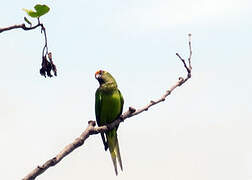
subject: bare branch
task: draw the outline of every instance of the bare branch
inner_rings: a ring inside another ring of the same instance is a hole
[[[96,125],[95,121],[90,121],[88,122],[88,126],[85,130],[79,137],[74,140],[74,142],[68,145],[57,155],[51,159],[47,161],[41,166],[39,166],[29,173],[23,180],[33,180],[39,175],[46,171],[48,168],[53,166],[60,162],[62,159],[74,150],[80,146],[84,144],[85,140],[91,135],[102,133],[112,129],[117,126],[126,119],[137,115],[143,112],[148,110],[151,107],[157,104],[166,100],[167,96],[169,96],[175,89],[183,84],[189,79],[191,78],[191,69],[192,71],[191,62],[192,51],[191,48],[191,34],[189,34],[189,46],[190,54],[188,60],[188,67],[184,59],[177,53],[176,54],[182,62],[184,66],[187,71],[187,77],[185,78],[180,77],[178,81],[158,99],[155,101],[151,100],[150,103],[143,107],[137,110],[136,109],[131,107],[117,119],[113,122],[110,124],[104,126],[96,127]]]

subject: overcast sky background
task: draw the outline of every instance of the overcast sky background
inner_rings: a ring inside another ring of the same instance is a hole
[[[252,37],[251,30],[252,4],[250,0],[145,0],[111,0],[39,1],[26,0],[22,1],[10,0],[0,4],[0,27],[23,23],[24,13],[21,8],[31,8],[37,3],[45,3],[51,7],[51,11],[41,19],[47,29],[49,51],[53,53],[54,61],[58,68],[58,77],[46,79],[39,75],[42,48],[44,39],[39,29],[27,32],[16,30],[0,33],[1,66],[0,75],[0,144],[0,178],[5,180],[22,178],[37,166],[54,156],[83,132],[89,119],[95,119],[94,106],[94,95],[98,84],[93,75],[99,69],[107,70],[115,77],[125,100],[125,110],[130,106],[138,108],[159,97],[177,81],[178,77],[187,74],[182,64],[175,55],[177,51],[184,58],[189,57],[187,33],[192,33],[192,45],[193,51],[192,64],[193,68],[192,79],[178,89],[164,102],[141,114],[122,123],[118,131],[124,170],[116,178],[109,153],[104,151],[100,136],[91,136],[84,145],[73,152],[57,165],[38,177],[39,180],[99,179],[124,180],[140,178],[146,180],[159,179],[182,180],[238,180],[252,180],[252,123],[251,119],[252,99],[250,92],[252,91],[251,73],[252,63],[251,47]]]

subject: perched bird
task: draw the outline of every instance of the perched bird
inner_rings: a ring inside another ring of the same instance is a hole
[[[122,113],[124,101],[123,97],[117,86],[117,84],[115,80],[110,73],[107,72],[102,70],[100,70],[95,73],[95,77],[98,81],[100,85],[98,89],[96,90],[95,99],[95,109],[96,119],[98,126],[106,125],[113,122],[114,121],[118,118],[119,118]],[[113,163],[116,175],[118,174],[117,167],[117,159],[120,166],[121,170],[123,170],[121,157],[119,149],[118,139],[117,136],[117,132],[118,126],[113,129],[105,133],[106,139],[105,138],[104,133],[101,133],[102,140],[105,148],[105,152],[109,147],[109,149]]]

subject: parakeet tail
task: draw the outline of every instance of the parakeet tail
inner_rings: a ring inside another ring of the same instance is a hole
[[[101,137],[103,142],[105,151],[107,151],[108,147],[108,144],[105,139],[104,133],[101,133]]]
[[[123,170],[121,157],[120,153],[118,140],[117,136],[116,129],[113,129],[113,130],[106,133],[106,137],[108,142],[108,145],[111,156],[113,163],[116,175],[118,174],[117,167],[117,160],[120,166],[121,170]]]

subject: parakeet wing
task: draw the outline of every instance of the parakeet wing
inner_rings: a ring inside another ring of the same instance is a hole
[[[119,89],[118,89],[120,97],[121,103],[121,108],[120,115],[121,115],[123,110],[124,100],[122,95]]]
[[[95,107],[96,121],[99,127],[100,125],[101,127],[101,122],[100,117],[101,113],[102,101],[102,95],[100,90],[98,89],[96,92],[95,97],[96,95],[95,100]],[[104,145],[105,151],[108,149],[108,145],[106,140],[105,139],[104,133],[101,133],[101,137]]]
[[[95,107],[96,121],[99,127],[101,125],[100,118],[101,109],[102,105],[102,100],[101,91],[98,89],[96,92],[95,97],[96,95],[95,100]]]

